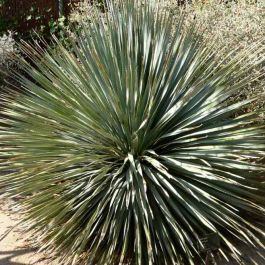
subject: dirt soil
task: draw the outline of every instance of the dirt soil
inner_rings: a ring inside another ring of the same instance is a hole
[[[30,240],[25,233],[21,224],[20,223],[20,218],[19,214],[13,213],[10,208],[12,204],[12,202],[4,200],[0,200],[0,265],[58,265],[58,261],[52,261],[43,253],[38,253],[36,248],[32,247]],[[3,238],[1,237],[13,227],[15,228]]]

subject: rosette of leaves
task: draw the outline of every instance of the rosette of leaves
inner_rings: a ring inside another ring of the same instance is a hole
[[[23,197],[19,202],[25,209],[25,218],[30,228],[46,248],[60,254],[63,263],[106,264],[199,264],[201,239],[212,233],[219,235],[221,245],[217,251],[225,257],[240,261],[240,248],[234,243],[235,239],[252,246],[264,247],[259,239],[264,236],[264,230],[253,221],[264,216],[264,184],[262,178],[264,167],[255,162],[264,155],[265,145],[264,126],[257,122],[258,112],[245,113],[244,110],[255,98],[233,103],[227,99],[257,77],[244,75],[247,70],[265,62],[262,54],[264,47],[257,45],[241,52],[233,51],[225,57],[219,55],[213,40],[203,41],[195,24],[186,31],[182,30],[183,20],[180,16],[177,28],[172,26],[171,16],[156,4],[138,5],[137,1],[126,0],[114,5],[110,3],[104,20],[95,18],[90,24],[81,24],[71,40],[71,48],[65,46],[55,39],[58,47],[44,51],[36,42],[34,47],[27,44],[20,46],[27,59],[22,62],[24,73],[14,75],[25,91],[14,99],[8,96],[4,98],[5,106],[1,113],[1,169],[7,172],[0,179],[7,195]]]

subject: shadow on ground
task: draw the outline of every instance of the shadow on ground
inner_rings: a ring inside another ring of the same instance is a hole
[[[12,259],[17,258],[15,257],[21,256],[27,254],[33,253],[38,249],[32,249],[34,248],[28,249],[24,248],[26,249],[15,250],[9,251],[0,251],[0,265],[28,265],[28,263],[24,263],[12,261]]]

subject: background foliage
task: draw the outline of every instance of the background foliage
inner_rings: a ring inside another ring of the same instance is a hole
[[[13,68],[15,63],[14,62],[11,58],[13,53],[17,53],[17,49],[15,43],[15,41],[13,37],[13,33],[11,32],[9,32],[0,37],[0,92],[3,92],[4,88],[4,80],[7,75],[10,68]]]

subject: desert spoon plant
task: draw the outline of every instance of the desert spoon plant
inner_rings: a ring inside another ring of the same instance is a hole
[[[23,43],[21,50],[28,59],[21,62],[24,74],[14,75],[24,89],[24,93],[15,98],[3,95],[4,107],[1,112],[1,169],[9,173],[1,176],[1,183],[8,196],[21,195],[20,203],[25,210],[25,220],[44,247],[61,255],[62,264],[126,264],[147,265],[199,264],[201,239],[212,233],[219,235],[221,245],[218,251],[222,256],[240,262],[241,249],[234,243],[236,239],[246,244],[263,248],[261,239],[264,235],[263,229],[254,223],[256,219],[264,217],[264,167],[255,162],[264,155],[265,147],[264,125],[256,122],[259,113],[248,113],[243,111],[255,98],[230,104],[229,97],[251,82],[256,77],[245,76],[245,72],[258,64],[264,63],[264,48],[259,44],[240,52],[231,51],[235,56],[220,57],[213,40],[203,41],[195,25],[187,31],[182,30],[183,20],[180,16],[178,28],[172,28],[171,16],[157,4],[138,5],[137,1],[125,0],[116,5],[109,3],[106,18],[97,17],[90,23],[81,24],[72,37],[70,50],[58,41],[55,49],[43,50],[36,42],[35,47]]]

